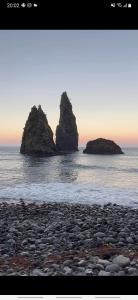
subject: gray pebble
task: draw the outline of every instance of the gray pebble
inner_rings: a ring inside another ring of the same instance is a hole
[[[66,266],[66,267],[63,268],[63,270],[64,270],[66,275],[67,275],[71,274],[72,270],[71,268]]]
[[[128,274],[136,274],[134,273],[138,270],[135,268],[134,268],[130,267],[132,268],[128,268]]]
[[[126,240],[128,243],[132,243],[133,245],[134,241],[132,237],[127,237]]]
[[[39,269],[34,269],[31,273],[32,276],[45,276],[45,273],[43,272]]]
[[[121,267],[124,267],[129,265],[130,263],[130,259],[129,258],[122,255],[119,255],[113,259],[113,263],[116,264],[117,264]]]
[[[105,269],[105,271],[110,272],[112,273],[117,272],[121,269],[120,268],[118,264],[109,264],[111,265],[107,265]]]
[[[117,275],[120,276],[124,276],[125,274],[126,273],[122,270],[118,272]]]
[[[101,270],[98,274],[98,276],[111,276],[111,274],[112,273],[108,272]]]
[[[106,266],[110,264],[111,263],[107,260],[102,259],[98,259],[98,263]]]
[[[105,233],[101,232],[98,232],[94,234],[94,237],[100,237],[98,238],[105,237]]]
[[[86,275],[93,275],[93,271],[90,269],[86,269],[85,272]]]

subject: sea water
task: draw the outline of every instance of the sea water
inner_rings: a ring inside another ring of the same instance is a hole
[[[19,154],[19,147],[8,147],[0,146],[0,199],[5,200],[18,200],[21,198],[27,201],[36,201],[59,202],[91,204],[102,204],[110,202],[127,206],[138,207],[138,148],[125,148],[122,150],[126,153],[122,155],[95,155],[83,154],[83,150],[81,147],[79,151],[71,154],[48,157],[35,157]]]

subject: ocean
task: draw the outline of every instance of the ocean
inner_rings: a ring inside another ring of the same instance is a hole
[[[123,148],[125,155],[93,155],[83,154],[83,150],[81,147],[79,151],[71,154],[49,157],[30,157],[19,153],[19,147],[8,147],[0,146],[0,200],[16,201],[21,198],[27,201],[35,201],[39,202],[43,201],[52,202],[59,202],[91,204],[100,204],[102,205],[109,202],[127,206],[138,207],[138,148]]]

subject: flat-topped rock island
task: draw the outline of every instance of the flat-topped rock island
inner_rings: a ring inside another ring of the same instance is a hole
[[[123,152],[121,148],[113,141],[101,138],[98,138],[98,139],[90,141],[87,143],[86,148],[87,149],[83,150],[83,153],[92,154],[123,154]]]

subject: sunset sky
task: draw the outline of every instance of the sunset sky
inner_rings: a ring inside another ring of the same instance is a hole
[[[85,144],[88,140],[100,137],[111,139],[123,146],[138,146],[138,31],[95,30],[53,31],[48,30],[8,31],[1,30],[0,33],[0,134],[0,144],[20,144],[24,125],[32,106],[41,104],[42,108],[47,115],[48,121],[54,133],[59,119],[59,110],[60,98],[63,91],[67,92],[73,106],[73,110],[76,117],[80,140],[80,144]]]

